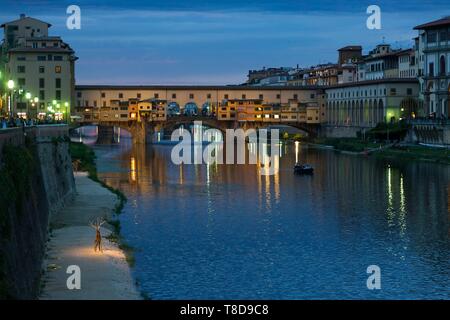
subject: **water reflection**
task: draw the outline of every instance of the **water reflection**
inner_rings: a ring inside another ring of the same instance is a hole
[[[280,145],[281,155],[273,161],[280,171],[274,176],[262,176],[259,171],[266,169],[259,163],[252,165],[174,165],[170,160],[171,147],[133,145],[122,139],[120,146],[96,146],[100,177],[111,185],[122,189],[130,200],[121,216],[124,235],[137,249],[135,274],[141,282],[143,289],[156,299],[255,298],[260,299],[338,298],[449,298],[450,276],[449,204],[450,188],[448,167],[424,163],[407,163],[342,155],[333,152],[305,148],[299,145]],[[366,267],[372,264],[380,265],[383,277],[383,291],[375,292],[366,289]],[[292,169],[296,162],[312,163],[316,169],[313,177],[293,176]],[[257,152],[256,145],[247,144],[247,153]]]

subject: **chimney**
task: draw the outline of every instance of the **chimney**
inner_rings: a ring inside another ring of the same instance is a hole
[[[20,19],[23,19],[27,16],[23,13],[21,14],[20,15]]]

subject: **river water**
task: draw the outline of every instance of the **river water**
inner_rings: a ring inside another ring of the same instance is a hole
[[[106,146],[94,145],[98,158],[99,177],[110,185],[121,189],[129,199],[120,218],[123,236],[135,250],[136,263],[133,272],[143,291],[154,299],[450,299],[450,224],[449,219],[450,167],[437,164],[368,158],[340,154],[333,151],[302,147],[296,152],[294,145],[282,144],[278,175],[261,176],[256,165],[174,165],[171,161],[171,145],[133,145],[129,139],[123,139],[119,144]],[[368,290],[366,283],[368,277],[367,268],[372,265],[380,266],[381,274],[381,290]],[[316,169],[315,176],[295,176],[292,169],[297,157],[299,161],[313,164]]]

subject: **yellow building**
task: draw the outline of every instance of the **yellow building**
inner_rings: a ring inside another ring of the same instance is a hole
[[[152,122],[159,121],[167,121],[167,101],[158,99],[148,99],[146,100],[142,100],[137,103],[137,111],[138,109],[137,119],[138,121],[145,120]]]
[[[225,101],[221,106],[218,111],[218,120],[222,120],[249,121],[262,121],[263,115],[263,111],[262,100],[258,99],[231,99]]]

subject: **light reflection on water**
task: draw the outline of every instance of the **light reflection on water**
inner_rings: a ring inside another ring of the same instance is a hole
[[[122,139],[121,145],[95,146],[100,176],[107,183],[124,191],[129,199],[121,219],[123,236],[137,249],[134,275],[141,283],[141,288],[154,299],[278,299],[329,298],[333,299],[424,298],[450,298],[449,167],[426,163],[412,163],[362,158],[290,145],[281,145],[282,156],[276,161],[281,171],[273,176],[259,175],[258,165],[173,165],[170,160],[170,146],[153,146],[131,145],[130,140]],[[367,267],[372,264],[379,265],[382,273],[382,290],[377,292],[366,289]],[[313,164],[317,168],[314,177],[293,176],[292,170],[296,160]]]

